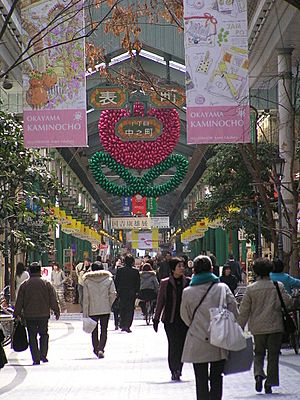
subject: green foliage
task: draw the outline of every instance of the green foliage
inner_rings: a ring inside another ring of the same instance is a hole
[[[214,154],[207,162],[207,168],[202,179],[202,183],[208,186],[209,192],[204,199],[197,204],[197,208],[200,208],[202,217],[208,217],[212,220],[220,217],[226,228],[244,228],[249,238],[254,237],[257,231],[257,210],[259,206],[262,220],[262,232],[266,239],[270,240],[270,233],[264,207],[261,205],[257,190],[253,185],[253,179],[245,163],[237,145],[218,145],[214,147]],[[256,163],[260,163],[260,178],[259,182],[265,186],[271,205],[275,209],[276,205],[273,198],[274,194],[274,189],[270,179],[272,160],[275,158],[276,150],[273,145],[265,143],[259,143],[257,150],[257,159],[253,161],[253,158],[245,146],[246,153],[251,164]]]
[[[8,232],[9,245],[14,242],[16,249],[21,248],[24,250],[33,249],[40,252],[47,251],[50,247],[51,243],[51,239],[49,235],[49,228],[55,222],[50,212],[50,207],[56,194],[61,190],[57,179],[48,171],[47,167],[50,159],[42,156],[37,150],[27,149],[24,147],[22,126],[13,115],[0,111],[0,138],[1,142],[0,151],[0,230]],[[0,243],[0,250],[3,250],[3,244]]]

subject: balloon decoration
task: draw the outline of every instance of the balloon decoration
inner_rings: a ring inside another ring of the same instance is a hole
[[[122,141],[115,133],[115,128],[118,121],[122,118],[130,116],[130,111],[126,109],[112,110],[104,110],[101,114],[98,126],[101,142],[105,150],[119,163],[129,168],[136,169],[147,169],[164,160],[173,150],[179,139],[180,133],[180,122],[178,112],[174,109],[161,109],[151,108],[146,115],[156,117],[163,125],[163,132],[155,141]],[[134,107],[134,116],[144,116],[144,109],[143,105],[136,103]]]
[[[138,193],[143,196],[150,197],[159,197],[175,189],[182,181],[188,169],[188,162],[186,158],[178,154],[173,154],[157,165],[146,172],[142,178],[133,176],[126,168],[115,161],[109,154],[103,152],[99,152],[94,155],[90,161],[90,166],[96,181],[106,191],[112,194],[120,196],[132,196]],[[127,186],[121,186],[109,181],[102,171],[101,166],[103,164],[110,168],[113,172],[117,174],[126,182]],[[153,181],[156,179],[167,170],[175,165],[176,168],[176,174],[168,181],[162,184],[154,186]]]
[[[179,139],[180,131],[180,122],[178,112],[174,109],[164,109],[150,108],[145,117],[144,112],[144,105],[137,102],[132,107],[133,113],[128,109],[114,109],[106,110],[101,113],[98,127],[102,145],[106,152],[97,152],[90,160],[90,166],[96,181],[105,191],[118,196],[133,196],[137,194],[147,197],[158,197],[164,195],[178,187],[186,175],[188,167],[188,160],[180,154],[171,154]],[[154,185],[155,180],[171,167],[176,167],[176,174],[163,184]],[[121,178],[125,184],[119,185],[109,180],[105,175],[102,169],[103,164]],[[135,177],[127,168],[148,171],[141,177]]]

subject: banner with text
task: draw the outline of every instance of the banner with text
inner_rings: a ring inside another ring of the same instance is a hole
[[[247,0],[226,1],[220,0],[213,1],[209,0],[195,1],[184,0],[184,14],[186,73],[187,121],[187,143],[192,144],[217,143],[237,143],[250,142],[250,118],[248,68]]]
[[[38,2],[21,2],[22,23],[23,35],[22,39],[25,53],[24,58],[30,57],[30,63],[23,63],[24,123],[24,139],[25,147],[38,148],[65,147],[87,147],[86,89],[85,76],[84,38],[84,24],[83,1],[78,1],[65,5],[59,0],[42,0]]]

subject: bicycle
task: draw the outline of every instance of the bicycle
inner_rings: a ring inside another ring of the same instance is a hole
[[[11,305],[8,304],[5,296],[6,292],[9,288],[9,286],[6,286],[0,293],[0,330],[2,331],[3,335],[1,335],[3,340],[1,342],[2,346],[6,346],[11,343],[12,333],[13,335],[14,323],[14,319],[13,314],[14,310]]]

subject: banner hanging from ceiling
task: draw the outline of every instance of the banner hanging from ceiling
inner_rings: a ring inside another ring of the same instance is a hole
[[[200,1],[192,0],[184,0],[184,17],[186,68],[187,125],[187,142],[191,144],[224,143],[237,143],[250,142],[250,121],[248,65],[247,0],[226,1],[222,0],[204,0]]]
[[[24,141],[25,147],[38,148],[65,147],[87,147],[86,98],[84,44],[84,24],[83,1],[64,3],[60,0],[42,0],[37,2],[21,2],[21,12],[22,18],[24,59],[30,57],[30,63],[24,62],[23,67]]]

